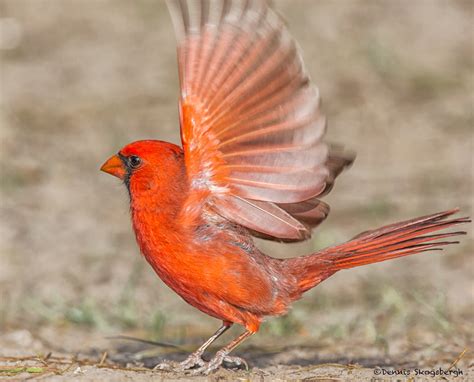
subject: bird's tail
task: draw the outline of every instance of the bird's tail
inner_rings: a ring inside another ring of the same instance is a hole
[[[469,217],[446,219],[459,210],[455,209],[388,225],[374,230],[363,232],[344,244],[327,248],[312,255],[289,259],[287,261],[287,270],[295,276],[297,280],[298,295],[312,288],[328,277],[340,270],[370,264],[432,250],[441,250],[444,245],[459,243],[456,241],[445,240],[453,236],[467,234],[463,231],[448,232],[431,234],[434,232],[464,223],[470,222]]]

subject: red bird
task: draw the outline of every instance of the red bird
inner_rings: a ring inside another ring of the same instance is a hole
[[[302,241],[311,237],[311,231],[327,217],[330,207],[320,199],[331,190],[338,174],[353,162],[354,156],[329,147],[322,141],[327,123],[320,110],[319,92],[309,79],[296,45],[279,16],[263,1],[195,1],[178,0],[168,2],[178,38],[178,58],[181,93],[179,102],[182,148],[170,143],[153,140],[138,141],[127,145],[105,163],[100,169],[123,180],[129,192],[132,223],[141,252],[160,278],[188,303],[223,322],[219,330],[179,366],[181,370],[197,367],[195,373],[210,373],[225,361],[242,364],[242,359],[228,356],[232,350],[257,331],[265,317],[282,315],[307,291],[340,270],[387,260],[435,249],[452,242],[443,239],[466,232],[431,233],[469,220],[465,218],[446,219],[457,210],[438,213],[364,232],[347,242],[303,257],[276,259],[263,253],[254,245],[253,236],[278,241]],[[207,363],[201,358],[205,349],[235,323],[245,327],[245,332],[222,349]]]

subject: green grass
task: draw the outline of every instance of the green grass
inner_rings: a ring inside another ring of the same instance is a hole
[[[23,373],[28,373],[32,374],[43,373],[46,369],[42,367],[27,367],[21,366],[15,367],[17,366],[13,367],[0,367],[0,376],[4,375],[13,376]]]

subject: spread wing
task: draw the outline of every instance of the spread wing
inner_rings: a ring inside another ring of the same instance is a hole
[[[180,100],[181,135],[187,171],[194,202],[199,198],[206,198],[205,202],[222,216],[253,231],[257,236],[286,240],[302,240],[311,236],[311,229],[325,219],[330,208],[317,198],[331,188],[336,175],[353,160],[353,156],[329,155],[328,146],[322,142],[326,126],[325,118],[321,113],[319,91],[310,82],[297,47],[279,16],[262,0],[207,0],[170,0],[168,3],[178,37],[178,60],[181,91]]]

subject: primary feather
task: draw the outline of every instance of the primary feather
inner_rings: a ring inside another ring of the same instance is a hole
[[[201,196],[221,215],[267,238],[290,240],[303,240],[310,237],[312,229],[326,217],[329,210],[327,206],[315,198],[330,189],[336,175],[354,159],[351,155],[342,158],[336,167],[332,166],[328,146],[322,141],[327,123],[321,112],[319,92],[307,75],[298,49],[280,17],[263,1],[225,1],[219,2],[174,0],[169,3],[178,39],[178,60],[181,91],[180,101],[181,133],[187,169],[192,188],[211,190]],[[300,203],[313,205],[312,211],[294,213],[294,207]]]

